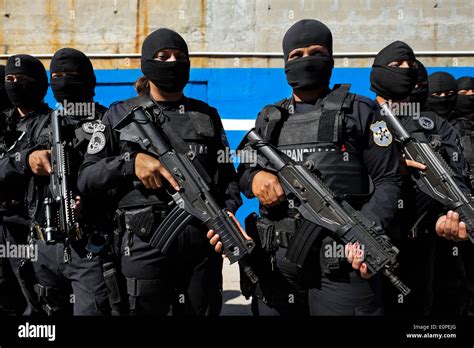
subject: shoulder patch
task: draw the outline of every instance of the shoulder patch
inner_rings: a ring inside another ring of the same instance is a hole
[[[370,125],[370,128],[373,134],[373,139],[376,145],[380,146],[381,147],[387,147],[392,143],[393,139],[393,137],[388,128],[385,122],[386,121],[378,121]]]
[[[429,130],[430,130],[434,129],[435,125],[433,120],[430,118],[425,116],[421,116],[418,120],[418,122],[422,128]]]
[[[104,149],[106,142],[105,135],[101,132],[98,131],[94,132],[89,142],[87,152],[89,154],[96,154]]]
[[[103,124],[99,121],[90,121],[92,122],[87,122],[82,125],[82,129],[85,130],[83,131],[89,134],[93,134],[95,132],[104,132],[105,130],[105,125]]]

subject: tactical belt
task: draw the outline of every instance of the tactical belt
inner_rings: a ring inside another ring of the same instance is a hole
[[[45,241],[44,232],[44,228],[43,228],[37,223],[33,223],[30,227],[33,237],[37,240]],[[81,227],[79,227],[74,234],[68,235],[70,242],[79,241],[84,239],[85,235],[82,231]],[[58,238],[57,236],[56,241],[54,244],[63,243],[66,241],[66,232],[60,231],[58,233]]]

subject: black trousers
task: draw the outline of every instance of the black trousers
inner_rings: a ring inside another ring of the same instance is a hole
[[[383,299],[386,315],[393,316],[404,316],[408,314],[417,315],[430,315],[432,310],[434,294],[435,240],[436,237],[432,234],[427,234],[423,233],[418,235],[416,239],[408,239],[405,237],[399,241],[397,246],[400,250],[399,257],[399,267],[396,273],[403,282],[412,290],[408,296],[401,296],[386,278],[383,279]]]
[[[219,315],[222,304],[222,257],[210,246],[204,229],[189,225],[178,237],[174,242],[170,250],[166,255],[152,247],[146,239],[129,232],[123,234],[121,246],[121,270],[126,279],[130,311],[130,315],[148,315],[163,316],[168,314],[171,310],[173,315],[197,316],[212,315]]]
[[[349,316],[362,315],[383,315],[383,308],[381,302],[381,292],[380,279],[377,275],[369,280],[362,279],[359,274],[349,268],[336,274],[323,274],[320,269],[319,249],[315,248],[304,267],[300,268],[285,259],[286,248],[279,248],[276,253],[276,266],[271,273],[272,277],[262,279],[264,289],[272,289],[268,293],[268,303],[258,300],[258,307],[259,315],[305,316],[310,315],[318,316],[341,315]]]
[[[469,316],[474,316],[474,246],[471,242],[466,242],[461,245],[462,250],[464,266],[466,273],[466,279],[468,291],[467,307],[467,312]]]
[[[410,295],[403,297],[396,290],[385,278],[383,284],[383,300],[386,314],[395,316],[418,315],[448,314],[453,315],[466,315],[468,291],[466,281],[466,271],[463,264],[461,248],[463,244],[449,241],[437,236],[433,230],[421,233],[414,239],[403,239],[398,246],[400,250],[398,276],[411,290]]]
[[[364,316],[383,315],[383,308],[381,298],[381,292],[380,275],[375,275],[368,280],[361,278],[357,271],[350,271],[340,275],[335,276],[327,275],[321,277],[320,285],[309,289],[309,302],[310,314],[316,316]]]
[[[26,267],[20,268],[25,260],[20,257],[11,257],[9,258],[4,258],[0,261],[2,274],[0,277],[0,309],[9,314],[20,315],[32,315],[38,312],[40,309],[38,305],[37,297],[33,290],[34,274],[32,267]],[[29,226],[15,221],[14,217],[8,217],[0,222],[0,244],[6,245],[26,247],[29,231]]]
[[[327,255],[328,250],[338,251],[332,247],[335,245],[342,249],[344,247],[339,244],[326,233],[326,237],[322,236],[315,244],[312,252],[309,256],[306,262],[306,276],[309,285],[308,296],[308,301],[310,314],[314,316],[356,316],[383,315],[383,310],[381,292],[380,275],[375,275],[368,279],[363,279],[360,275],[358,271],[354,270],[344,257],[344,255],[338,255],[338,259],[332,258],[328,258],[331,254]]]
[[[436,246],[434,272],[434,290],[432,314],[468,315],[468,306],[469,290],[466,275],[465,265],[463,261],[463,244],[468,242],[453,242],[440,237],[436,237]]]
[[[309,315],[308,298],[307,288],[305,288],[302,270],[293,263],[286,260],[284,256],[286,252],[286,248],[279,248],[276,252],[273,266],[272,267],[270,257],[267,255],[256,261],[265,264],[259,278],[265,299],[257,299],[258,311],[254,314],[260,316],[280,316],[303,317]]]
[[[21,315],[25,309],[27,304],[25,298],[22,293],[18,276],[14,271],[11,263],[15,262],[3,256],[0,259],[0,313],[3,315],[7,314],[10,315]],[[4,226],[2,217],[0,215],[0,244],[6,247],[7,243],[6,232]]]
[[[104,280],[101,256],[95,255],[91,258],[87,258],[87,253],[82,245],[71,245],[71,260],[68,264],[64,262],[64,245],[60,243],[48,245],[43,241],[39,240],[35,242],[38,248],[38,261],[33,263],[40,289],[43,289],[44,294],[42,298],[43,305],[52,309],[54,315],[96,316],[109,314],[110,310],[107,291]]]

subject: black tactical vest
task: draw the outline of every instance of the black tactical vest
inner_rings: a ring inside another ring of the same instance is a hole
[[[455,119],[450,122],[458,131],[460,135],[460,141],[463,149],[463,153],[467,161],[471,167],[472,171],[474,167],[474,148],[473,150],[474,142],[474,121],[469,120],[469,119],[464,117],[460,117]]]
[[[194,100],[190,99],[185,99],[183,103],[185,107],[181,110],[169,110],[163,109],[163,115],[160,117],[158,107],[149,98],[141,96],[124,101],[130,109],[140,105],[146,107],[152,115],[163,118],[159,121],[168,123],[176,134],[166,134],[174,148],[180,148],[172,143],[177,142],[193,151],[209,175],[213,177],[217,169],[217,138],[215,126],[213,121],[207,110],[203,109],[204,102],[194,106]],[[119,203],[119,207],[125,209],[128,207],[133,207],[151,205],[161,205],[166,204],[172,200],[163,190],[155,191],[151,194],[142,188],[137,188],[124,195]],[[127,134],[121,133],[120,138],[121,141],[131,141]],[[194,110],[199,108],[201,111]]]
[[[348,84],[337,87],[324,98],[318,109],[308,113],[297,113],[291,114],[291,101],[286,99],[273,106],[265,107],[262,112],[263,122],[261,133],[263,137],[269,140],[295,161],[302,163],[309,160],[313,162],[313,166],[319,171],[323,180],[335,193],[344,196],[369,194],[370,188],[370,182],[368,172],[364,162],[361,147],[355,140],[350,138],[345,134],[344,113],[352,108],[355,95],[350,93]]]
[[[44,125],[43,120],[48,116],[44,115],[49,112],[45,105],[44,112],[39,112],[32,115],[28,115],[25,119],[20,119],[15,108],[11,109],[5,113],[6,117],[7,131],[6,137],[7,153],[13,157],[21,151],[34,146],[34,138],[37,131],[41,125]],[[19,182],[2,188],[2,193],[0,196],[0,211],[6,213],[13,215],[28,215],[25,209],[25,195],[28,189],[28,185],[21,179]]]

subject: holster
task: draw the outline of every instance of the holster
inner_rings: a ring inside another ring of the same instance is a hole
[[[127,297],[126,284],[125,277],[121,273],[117,266],[118,266],[118,262],[113,258],[108,259],[104,257],[103,268],[103,273],[105,284],[107,289],[109,302],[111,309],[111,316],[123,316],[128,312],[127,305],[128,295]]]
[[[130,208],[119,208],[116,214],[117,224],[121,237],[126,232],[138,236],[142,241],[147,242],[149,241],[153,234],[157,229],[161,222],[167,215],[169,211],[169,206],[157,205],[152,205]]]

